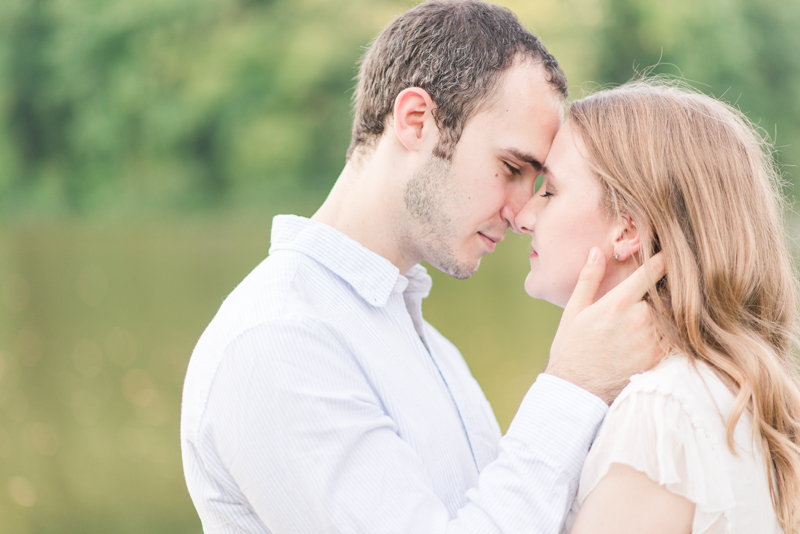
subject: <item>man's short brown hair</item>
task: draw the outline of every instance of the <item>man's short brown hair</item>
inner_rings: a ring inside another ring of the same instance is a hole
[[[392,113],[395,99],[400,92],[409,87],[419,87],[428,92],[435,104],[434,116],[442,137],[434,152],[435,157],[451,159],[467,121],[486,103],[497,88],[503,72],[512,66],[518,56],[531,59],[543,66],[547,80],[556,91],[565,98],[568,94],[566,78],[558,63],[535,36],[525,28],[511,11],[505,8],[477,0],[427,1],[399,16],[385,28],[362,57],[354,99],[354,121],[352,139],[347,154],[348,160],[356,149],[363,146],[371,147],[384,131],[384,119]]]

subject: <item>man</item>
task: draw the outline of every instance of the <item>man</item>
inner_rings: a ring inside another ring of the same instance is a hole
[[[382,32],[363,60],[356,92],[353,138],[345,167],[327,200],[311,220],[290,216],[275,217],[270,256],[232,292],[198,343],[189,366],[183,397],[182,444],[187,485],[207,533],[394,532],[558,532],[573,496],[584,457],[609,404],[633,372],[649,367],[657,352],[643,298],[646,277],[641,272],[590,307],[606,262],[593,251],[552,348],[548,369],[530,389],[506,435],[502,437],[490,407],[457,350],[422,318],[421,303],[432,283],[419,262],[424,261],[458,278],[475,273],[482,255],[492,252],[530,196],[562,117],[567,81],[555,60],[509,11],[480,1],[423,3],[398,18]]]

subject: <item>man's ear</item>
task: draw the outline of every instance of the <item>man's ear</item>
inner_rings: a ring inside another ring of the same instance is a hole
[[[434,104],[428,92],[418,87],[412,87],[401,91],[395,100],[393,112],[393,126],[395,134],[408,151],[418,151],[431,141],[431,136],[438,137],[438,130],[433,115]]]
[[[641,247],[641,230],[631,216],[623,213],[619,217],[618,224],[615,229],[615,233],[613,242],[614,252],[614,259],[618,261],[625,261],[640,251]]]

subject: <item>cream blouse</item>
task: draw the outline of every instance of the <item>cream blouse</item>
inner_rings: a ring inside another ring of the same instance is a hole
[[[592,446],[582,471],[578,493],[568,514],[563,533],[568,533],[584,500],[608,471],[611,463],[625,464],[643,473],[670,491],[696,503],[692,534],[772,534],[781,532],[771,501],[766,468],[761,447],[752,437],[752,416],[746,411],[740,419],[734,433],[735,454],[728,448],[725,421],[736,397],[707,365],[701,362],[693,365],[687,357],[673,355],[651,371],[634,376],[612,405]]]

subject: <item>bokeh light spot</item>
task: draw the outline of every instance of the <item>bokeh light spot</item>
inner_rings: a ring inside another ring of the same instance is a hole
[[[12,502],[20,506],[27,507],[32,507],[36,502],[36,492],[34,486],[26,477],[16,476],[11,478],[9,485],[9,492]]]
[[[157,396],[157,392],[154,387],[150,378],[147,373],[139,369],[131,369],[125,373],[122,382],[122,390],[123,394],[132,404],[142,407],[147,407],[154,403]]]

